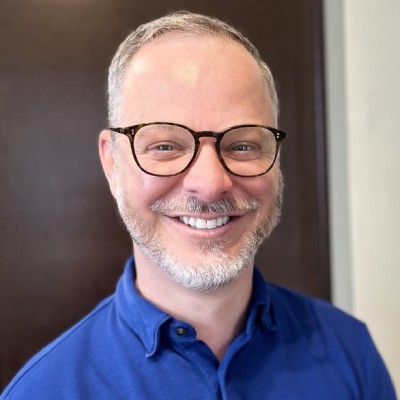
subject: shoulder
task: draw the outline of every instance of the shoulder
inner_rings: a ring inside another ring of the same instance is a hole
[[[64,382],[66,386],[71,376],[71,371],[76,370],[75,375],[82,367],[82,361],[88,362],[88,356],[92,351],[93,340],[98,342],[108,328],[108,321],[113,317],[114,297],[112,296],[102,301],[92,312],[85,317],[45,347],[25,364],[24,366],[9,384],[3,393],[0,399],[20,399],[24,398],[37,399],[45,399],[60,398],[60,392],[63,390],[62,385],[57,387],[57,396],[53,391],[55,381]]]
[[[338,308],[326,301],[318,299],[283,288],[275,285],[267,284],[267,289],[271,300],[272,310],[278,330],[285,336],[311,338],[317,339],[327,347],[334,348],[336,347],[343,352],[356,358],[364,354],[366,347],[372,347],[373,343],[365,323]]]
[[[269,295],[276,326],[276,332],[279,336],[281,341],[288,343],[300,342],[308,348],[312,354],[321,361],[328,362],[344,375],[349,382],[358,382],[362,398],[375,399],[395,399],[394,391],[389,374],[368,330],[366,324],[327,302],[309,297],[275,285],[267,284],[267,288]]]
[[[271,300],[272,306],[276,313],[278,320],[281,318],[304,326],[304,327],[312,325],[314,327],[327,328],[329,327],[334,328],[340,326],[341,330],[348,329],[362,332],[366,330],[365,324],[361,321],[326,301],[318,299],[272,284],[267,284],[267,289]]]

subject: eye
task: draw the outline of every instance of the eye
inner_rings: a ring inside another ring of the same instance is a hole
[[[248,145],[250,144],[243,143],[241,144],[239,144],[232,147],[232,151],[236,151],[243,152],[252,150],[252,146]]]
[[[228,152],[235,153],[250,153],[259,152],[260,150],[260,145],[254,142],[250,142],[246,141],[248,142],[238,142],[229,144],[226,149]]]
[[[222,156],[227,159],[239,161],[248,161],[260,158],[260,154],[261,152],[259,144],[254,142],[249,142],[237,141],[232,143],[227,143],[222,149]]]
[[[173,151],[174,149],[175,148],[171,145],[167,144],[160,144],[152,147],[151,150],[164,152],[165,151]]]
[[[183,146],[178,143],[169,141],[167,142],[161,142],[147,143],[145,148],[147,153],[148,152],[170,152],[174,151],[177,152],[182,151],[182,147]]]
[[[189,153],[191,153],[191,149],[189,149],[180,143],[168,141],[169,142],[160,142],[148,143],[142,148],[136,149],[136,154],[140,157],[146,156],[159,161],[166,161],[175,160],[179,158],[184,157]]]

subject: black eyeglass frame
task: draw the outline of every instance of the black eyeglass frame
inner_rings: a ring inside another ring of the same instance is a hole
[[[169,177],[178,175],[190,168],[197,156],[200,145],[200,138],[205,137],[211,137],[215,139],[215,145],[219,161],[226,171],[236,176],[243,177],[255,177],[263,175],[270,171],[274,164],[278,155],[281,141],[286,138],[286,134],[284,131],[264,125],[252,124],[246,124],[233,126],[221,132],[209,131],[195,131],[182,124],[167,122],[153,122],[151,123],[142,123],[126,127],[108,128],[110,131],[122,134],[128,137],[131,147],[132,154],[137,165],[145,173],[154,176],[165,177]],[[184,129],[191,133],[195,142],[195,146],[192,158],[191,158],[186,167],[177,173],[164,175],[149,172],[143,168],[137,158],[134,146],[134,137],[139,130],[150,125],[167,125],[179,127]],[[253,128],[263,128],[268,130],[273,133],[276,141],[276,148],[274,158],[270,166],[264,171],[258,174],[252,175],[244,175],[238,174],[230,170],[226,164],[221,153],[220,144],[225,134],[232,130],[240,128]]]

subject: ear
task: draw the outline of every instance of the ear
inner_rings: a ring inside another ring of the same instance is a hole
[[[100,133],[98,142],[99,150],[99,154],[102,166],[112,194],[115,198],[114,166],[113,148],[111,133],[109,130],[104,130]]]

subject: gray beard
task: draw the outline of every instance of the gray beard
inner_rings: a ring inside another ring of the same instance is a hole
[[[228,285],[242,275],[247,268],[253,264],[256,253],[260,245],[271,233],[280,220],[283,186],[283,177],[279,170],[279,186],[272,203],[269,214],[265,216],[260,215],[260,203],[255,199],[224,199],[210,203],[203,203],[194,197],[173,199],[168,201],[158,200],[151,205],[152,212],[161,213],[172,212],[176,214],[209,212],[207,213],[225,213],[240,210],[255,210],[255,219],[259,221],[248,233],[243,242],[243,246],[240,252],[234,255],[230,255],[224,251],[229,245],[229,240],[210,240],[191,244],[193,251],[193,261],[183,263],[176,254],[172,254],[169,249],[162,241],[158,232],[148,228],[138,212],[130,205],[119,178],[117,169],[115,172],[116,198],[120,215],[133,241],[147,256],[154,264],[169,275],[172,279],[186,288],[193,289],[204,292],[214,291]]]

